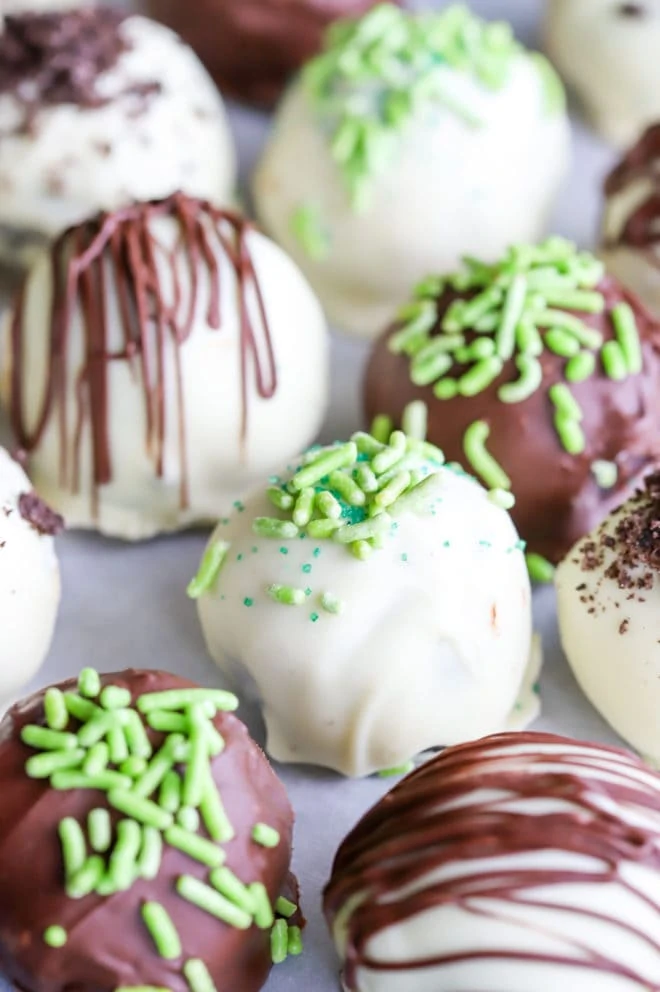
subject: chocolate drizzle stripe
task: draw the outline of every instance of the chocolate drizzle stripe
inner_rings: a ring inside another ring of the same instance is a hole
[[[572,935],[565,922],[556,932],[533,917],[524,920],[524,909],[588,916],[637,940],[660,955],[660,937],[597,908],[593,909],[547,900],[548,886],[615,884],[660,917],[660,894],[651,897],[620,870],[622,864],[642,865],[660,873],[660,779],[623,752],[543,734],[506,734],[447,750],[406,779],[365,816],[339,849],[323,901],[330,924],[351,900],[363,897],[348,919],[345,980],[349,989],[356,988],[357,970],[400,971],[458,966],[477,960],[544,963],[618,975],[650,989],[648,974],[616,958],[616,945],[595,949]],[[459,906],[465,913],[523,927],[562,945],[551,951],[483,944],[484,932],[474,948],[417,960],[383,960],[374,956],[369,943],[386,929],[443,906]],[[591,871],[572,864],[533,868],[517,865],[517,859],[538,852],[589,858]],[[452,866],[452,877],[437,877],[439,870]],[[538,800],[549,804],[547,813],[538,812]]]
[[[604,189],[607,197],[614,197],[624,192],[628,187],[637,182],[647,181],[654,187],[649,195],[627,218],[620,233],[614,238],[608,239],[607,246],[612,247],[623,245],[641,249],[657,245],[660,241],[660,123],[649,128],[612,171],[606,179]]]
[[[26,285],[18,296],[11,329],[13,359],[12,370],[11,421],[18,442],[29,454],[38,448],[53,415],[59,418],[61,483],[78,493],[82,441],[86,424],[92,431],[94,500],[99,487],[113,481],[113,459],[110,434],[108,374],[111,362],[126,362],[143,385],[147,452],[154,463],[157,477],[164,476],[164,443],[172,426],[166,422],[166,350],[168,339],[174,344],[175,382],[179,420],[176,428],[182,467],[180,501],[182,509],[189,504],[186,439],[186,391],[180,353],[193,331],[199,308],[202,274],[208,278],[209,296],[206,320],[212,331],[222,331],[220,258],[224,254],[235,273],[238,286],[238,307],[241,398],[241,442],[246,442],[249,426],[249,404],[252,387],[261,399],[272,399],[278,388],[277,364],[265,302],[247,240],[250,224],[236,214],[179,193],[164,200],[131,206],[88,222],[63,234],[52,247],[53,302],[50,317],[48,374],[34,430],[29,430],[25,408],[26,370],[24,352]],[[75,381],[76,409],[73,442],[73,466],[69,463],[70,431],[66,402],[71,327],[77,308],[81,312],[86,357]],[[150,225],[160,217],[170,217],[179,225],[179,235],[173,251],[158,242]],[[114,291],[117,295],[123,348],[111,352],[108,302]],[[172,302],[166,303],[167,281],[171,282]],[[189,280],[190,294],[186,304],[184,288]]]

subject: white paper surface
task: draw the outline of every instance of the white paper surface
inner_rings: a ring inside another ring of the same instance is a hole
[[[196,570],[205,539],[204,534],[189,534],[132,547],[95,537],[68,534],[58,542],[63,575],[63,602],[52,652],[34,687],[76,674],[85,664],[109,671],[132,666],[169,669],[208,685],[221,685],[220,675],[206,655],[194,605],[185,597],[185,585]],[[308,919],[304,955],[274,969],[266,992],[338,992],[337,962],[323,923],[320,908],[320,894],[338,844],[354,823],[393,783],[387,780],[347,781],[322,770],[279,768],[296,812],[295,869],[301,882],[304,909]],[[616,738],[581,695],[558,648],[552,589],[536,592],[535,605],[538,625],[543,635],[546,662],[542,679],[543,716],[538,728],[600,741],[616,742]],[[597,232],[602,179],[616,156],[579,122],[574,128],[575,160],[551,229],[575,239],[584,246],[592,246]],[[343,438],[361,425],[360,380],[368,346],[337,336],[333,348],[333,401],[322,439]],[[487,17],[511,19],[524,42],[538,45],[538,29],[542,4],[539,0],[474,0],[472,7]],[[258,155],[269,125],[267,116],[232,105],[231,117],[240,149],[243,187]],[[241,711],[258,741],[262,739],[259,714],[245,709]],[[417,7],[444,6],[421,1]]]

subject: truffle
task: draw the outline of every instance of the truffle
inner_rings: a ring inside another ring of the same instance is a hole
[[[179,190],[220,203],[230,202],[235,182],[235,153],[222,102],[214,86],[193,52],[172,33],[156,23],[115,8],[105,6],[7,16],[0,37],[0,258],[8,264],[27,265],[40,245],[87,217],[134,201],[162,197]]]
[[[6,705],[38,671],[50,647],[60,600],[60,576],[53,538],[62,528],[62,519],[51,511],[36,495],[26,474],[4,449],[0,448],[0,706]]]
[[[289,258],[238,215],[180,193],[164,200],[129,206],[70,229],[37,259],[18,298],[7,331],[9,358],[2,393],[19,446],[25,451],[36,487],[73,527],[96,528],[107,534],[134,540],[213,519],[228,510],[249,487],[314,438],[325,411],[328,367],[326,326],[318,302]]]
[[[199,689],[187,681],[163,672],[131,670],[101,677],[87,668],[79,678],[38,693],[13,708],[0,725],[0,958],[7,979],[26,992],[110,992],[119,988],[155,987],[173,992],[256,992],[266,979],[274,955],[282,961],[281,937],[286,945],[290,927],[281,914],[288,914],[299,949],[297,887],[290,871],[293,814],[283,787],[242,723],[230,713],[239,703],[229,692]]]
[[[322,764],[354,777],[399,767],[430,747],[460,742],[482,733],[524,724],[538,714],[538,697],[534,688],[539,660],[531,630],[530,587],[520,543],[507,513],[471,478],[442,464],[441,452],[417,438],[394,431],[387,445],[364,433],[324,450],[314,449],[275,478],[267,491],[258,491],[214,531],[190,593],[198,599],[199,613],[209,652],[221,669],[261,703],[267,731],[267,750],[277,761]]]
[[[440,989],[515,992],[622,992],[654,988],[660,983],[660,777],[624,751],[546,734],[503,734],[447,750],[409,776],[364,816],[340,846],[324,896],[325,913],[343,964],[346,992],[435,992]]]
[[[269,107],[276,102],[286,85],[299,67],[320,50],[324,31],[335,19],[360,15],[375,6],[378,0],[191,0],[185,4],[178,0],[147,0],[147,8],[151,16],[162,21],[181,35],[197,53],[223,92],[246,102]]]
[[[422,276],[455,267],[462,255],[480,253],[493,259],[511,242],[539,237],[568,163],[569,133],[562,86],[549,63],[540,55],[525,51],[514,39],[509,24],[480,22],[461,4],[440,12],[408,13],[384,3],[358,21],[338,24],[328,35],[324,52],[309,63],[284,99],[254,181],[255,204],[262,223],[299,263],[318,293],[331,321],[343,329],[373,338]]]
[[[634,3],[609,0],[550,0],[545,27],[546,46],[550,56],[565,79],[575,90],[595,128],[610,142],[623,147],[637,139],[642,130],[660,117],[660,66],[656,57],[660,40],[660,12],[654,0],[638,0]]]
[[[605,201],[602,225],[602,246],[601,255],[608,269],[637,294],[645,305],[654,313],[660,317],[660,125],[655,124],[646,131],[635,145],[630,148],[607,178],[604,189]]]
[[[625,740],[656,764],[660,764],[660,730],[657,717],[660,700],[660,622],[655,615],[660,598],[660,474],[655,473],[647,478],[643,487],[588,536],[576,544],[557,570],[556,579],[560,633],[564,651],[579,684],[593,705]]]
[[[365,397],[367,415],[388,414],[397,422],[409,401],[422,400],[428,404],[429,439],[489,485],[510,490],[516,500],[511,513],[531,555],[530,562],[539,576],[550,571],[540,558],[556,564],[571,546],[625,499],[660,454],[660,327],[635,297],[603,272],[603,263],[558,237],[537,246],[516,246],[492,267],[470,258],[459,273],[425,280],[374,348],[366,374]]]

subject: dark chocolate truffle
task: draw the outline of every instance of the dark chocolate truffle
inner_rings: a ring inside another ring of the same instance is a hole
[[[660,776],[623,751],[545,734],[503,734],[447,750],[400,783],[363,818],[339,848],[324,899],[326,916],[345,966],[344,977],[346,992],[435,992],[439,990],[537,992],[611,992],[660,988]]]
[[[102,992],[143,985],[183,992],[256,992],[265,981],[273,959],[281,960],[290,934],[293,950],[299,950],[299,931],[294,924],[296,885],[289,873],[293,816],[285,791],[244,725],[229,712],[238,704],[230,692],[198,689],[189,682],[164,672],[132,671],[100,677],[90,668],[74,680],[38,693],[11,709],[0,726],[0,966],[10,982],[25,992]]]
[[[286,84],[299,67],[319,51],[324,31],[334,21],[340,18],[360,16],[377,4],[380,0],[188,0],[148,0],[147,6],[151,16],[173,28],[197,53],[224,93],[246,102],[268,107],[275,104]]]
[[[491,488],[508,491],[516,500],[511,512],[536,566],[545,566],[538,556],[555,563],[633,489],[644,472],[660,457],[660,327],[638,300],[611,277],[604,275],[602,263],[557,237],[538,247],[518,246],[493,266],[469,259],[464,270],[456,275],[426,281],[374,348],[366,375],[365,391],[367,415],[387,414],[397,422],[411,400],[424,400],[428,406],[428,437],[452,461],[459,462]]]

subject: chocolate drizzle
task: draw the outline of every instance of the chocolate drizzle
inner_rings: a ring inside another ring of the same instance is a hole
[[[57,536],[64,528],[64,521],[61,515],[55,512],[33,492],[20,494],[18,502],[18,507],[21,517],[33,527],[39,534],[49,536]]]
[[[513,969],[526,963],[561,966],[571,988],[576,988],[580,971],[620,976],[641,988],[658,989],[632,952],[624,961],[616,935],[633,940],[660,958],[660,895],[650,895],[649,881],[622,869],[624,865],[660,872],[660,778],[625,752],[547,734],[503,734],[447,750],[407,778],[368,813],[340,846],[323,900],[330,925],[351,900],[361,898],[348,918],[345,979],[348,989],[357,989],[357,968],[388,972],[436,968],[448,976],[444,987],[477,987],[472,973],[463,970],[478,960],[489,966],[504,962]],[[438,941],[448,951],[423,960],[383,959],[370,954],[370,942],[384,931],[426,911],[450,906],[474,917],[474,948],[465,947],[466,926],[461,928],[455,953],[451,951],[451,930]],[[478,924],[483,917],[510,926],[521,920],[520,946],[498,943],[495,930]],[[570,926],[580,913],[603,925],[599,947],[584,936],[584,928]],[[599,889],[613,884],[623,893],[621,918],[612,914],[610,900],[600,898]],[[569,886],[592,890],[591,898],[572,901]],[[535,915],[541,909],[558,913],[558,923],[548,934],[548,915]],[[640,923],[631,922],[634,899],[640,907]],[[574,856],[590,859],[583,866]]]
[[[656,124],[647,129],[638,142],[633,146],[607,178],[604,189],[607,197],[612,197],[621,193],[634,183],[647,180],[654,188],[628,217],[620,232],[615,237],[607,239],[607,247],[614,247],[624,245],[640,249],[653,247],[660,243],[660,124]]]
[[[252,379],[258,396],[269,400],[277,391],[277,368],[264,300],[248,245],[249,223],[237,214],[214,207],[209,203],[178,193],[163,200],[129,206],[81,224],[62,235],[50,249],[54,289],[49,331],[49,367],[42,401],[36,417],[25,408],[25,383],[29,375],[24,354],[26,285],[18,296],[11,328],[12,364],[10,416],[16,440],[29,454],[38,448],[54,416],[59,422],[61,486],[79,492],[83,428],[89,423],[92,437],[94,493],[113,478],[108,382],[111,363],[126,362],[143,385],[146,429],[145,445],[159,479],[164,475],[164,445],[169,428],[165,414],[165,354],[168,341],[174,346],[179,418],[177,429],[181,463],[180,508],[188,507],[185,395],[181,353],[200,318],[203,276],[208,283],[208,303],[204,317],[211,332],[222,330],[220,259],[225,256],[236,274],[240,334],[241,438],[247,437]],[[67,373],[75,313],[80,313],[86,360],[76,373],[75,424],[67,418]],[[171,218],[178,227],[180,237],[172,250],[159,243],[151,225],[160,218]],[[112,294],[117,294],[123,348],[111,351],[109,305]]]

